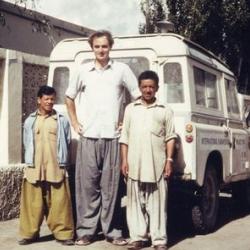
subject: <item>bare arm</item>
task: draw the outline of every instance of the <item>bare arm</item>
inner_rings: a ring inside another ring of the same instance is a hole
[[[74,99],[72,99],[66,96],[66,97],[65,101],[68,113],[71,123],[71,124],[73,127],[76,133],[81,134],[82,132],[82,125],[79,123],[77,118],[75,104]]]
[[[170,139],[170,140],[166,142],[166,159],[164,171],[164,177],[169,178],[171,175],[173,171],[173,160],[175,145],[175,139]]]
[[[128,169],[129,169],[127,158],[128,154],[128,145],[122,143],[121,145],[120,143],[121,155],[121,171],[124,176],[127,177],[128,173]]]

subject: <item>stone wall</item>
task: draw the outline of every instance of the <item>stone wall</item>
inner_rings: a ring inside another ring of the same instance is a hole
[[[21,186],[23,174],[23,165],[14,165],[12,166],[4,167],[0,167],[0,221],[16,218],[19,216],[19,206],[20,200]]]

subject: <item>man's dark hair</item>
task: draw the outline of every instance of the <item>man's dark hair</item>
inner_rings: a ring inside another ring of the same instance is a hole
[[[159,78],[156,72],[149,70],[147,70],[143,72],[139,75],[138,80],[139,87],[140,85],[142,80],[145,80],[150,79],[154,81],[157,87],[159,86]]]
[[[41,98],[43,95],[56,95],[56,92],[54,88],[46,85],[44,85],[40,87],[37,93],[37,97]]]
[[[107,39],[109,43],[110,47],[112,47],[114,43],[114,42],[111,32],[110,32],[106,30],[100,30],[98,31],[97,31],[91,34],[88,39],[88,43],[90,44],[91,48],[93,48],[93,41],[96,37],[97,38],[105,36]]]

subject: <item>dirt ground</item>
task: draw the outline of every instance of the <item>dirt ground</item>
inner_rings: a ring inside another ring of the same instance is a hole
[[[233,203],[230,198],[221,198],[221,205],[219,214],[218,225],[216,229],[213,233],[205,235],[195,235],[187,219],[187,214],[185,210],[179,211],[176,208],[169,212],[169,223],[168,227],[169,245],[169,250],[250,250],[250,212],[242,207],[241,205]],[[43,224],[41,232],[41,238],[39,242],[25,246],[21,246],[17,245],[18,219],[0,222],[0,249],[14,250],[21,249],[34,250],[45,249],[50,250],[79,249],[79,246],[63,246],[55,242],[45,223]],[[99,250],[108,249],[110,250],[127,249],[126,246],[122,247],[114,246],[102,239],[101,239],[96,242],[88,246],[85,246],[84,249],[89,250]],[[146,250],[152,249],[149,246]]]

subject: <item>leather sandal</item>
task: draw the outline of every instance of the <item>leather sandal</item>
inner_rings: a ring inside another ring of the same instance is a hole
[[[156,250],[167,250],[168,249],[166,245],[160,244],[162,245],[155,245],[154,248]]]
[[[31,244],[39,240],[39,234],[37,235],[32,238],[24,238],[19,240],[18,243],[20,245],[26,245]]]
[[[123,246],[128,244],[128,243],[126,239],[122,237],[116,238],[117,239],[109,238],[108,237],[106,238],[107,242],[114,244],[112,245]]]
[[[93,241],[93,236],[89,235],[85,235],[81,237],[80,237],[75,241],[75,245],[81,246],[85,246],[91,244]]]
[[[138,250],[143,248],[147,246],[148,244],[148,242],[146,241],[136,241],[132,242],[128,244],[128,250]]]
[[[64,240],[60,240],[56,239],[56,243],[57,242],[63,245],[67,246],[71,245],[75,245],[74,241],[71,239]]]

